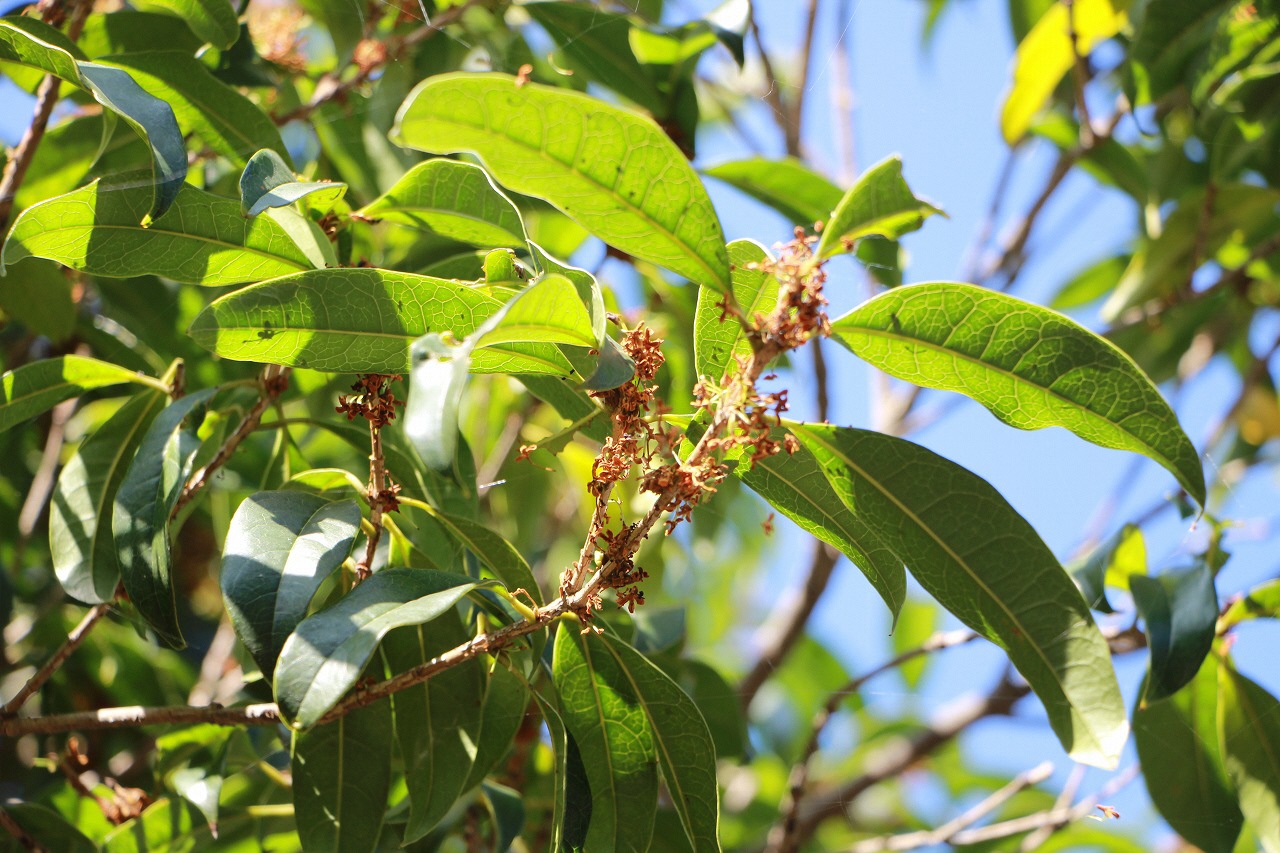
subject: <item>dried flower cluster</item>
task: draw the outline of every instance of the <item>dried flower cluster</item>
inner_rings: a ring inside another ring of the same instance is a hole
[[[397,417],[396,406],[403,407],[404,403],[396,398],[390,387],[392,383],[401,380],[401,375],[363,374],[351,387],[355,393],[351,395],[340,395],[336,411],[340,414],[345,414],[349,422],[358,417],[364,417],[373,428],[381,429]]]

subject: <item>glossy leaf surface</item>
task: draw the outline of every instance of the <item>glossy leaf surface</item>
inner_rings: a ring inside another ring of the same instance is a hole
[[[469,163],[437,158],[416,164],[386,192],[359,212],[363,216],[408,225],[436,234],[443,238],[481,247],[523,247],[526,240],[523,222],[516,207],[493,183],[483,169]]]
[[[724,291],[730,286],[727,255],[718,219],[702,185],[680,151],[652,121],[576,93],[531,84],[517,87],[513,78],[494,74],[478,75],[452,74],[431,78],[417,87],[401,109],[391,136],[402,145],[432,152],[469,151],[478,155],[499,182],[517,191],[545,199],[605,242],[629,254],[662,265],[696,283]]]
[[[832,323],[833,334],[860,357],[895,377],[927,387],[959,392],[974,398],[1007,424],[1026,430],[1061,425],[1084,439],[1105,447],[1129,450],[1152,458],[1174,474],[1190,495],[1203,505],[1206,491],[1199,456],[1168,404],[1136,365],[1118,348],[1060,314],[1009,296],[967,284],[939,282],[894,289],[877,296]]]
[[[1139,613],[1145,621],[1150,657],[1144,701],[1148,703],[1171,696],[1194,678],[1210,649],[1214,638],[1218,607],[1211,568],[1203,562],[1190,568],[1163,573],[1155,577],[1135,575],[1130,578],[1129,584]]]
[[[305,615],[312,598],[328,575],[347,558],[360,525],[361,511],[355,500],[331,502],[317,496],[295,491],[256,492],[241,503],[232,518],[223,549],[220,581],[225,605],[237,633],[266,678],[270,678],[285,641]]]
[[[837,494],[907,566],[923,587],[960,620],[1006,649],[1011,660],[1043,701],[1051,726],[1069,753],[1078,761],[1108,768],[1115,767],[1129,729],[1107,646],[1078,591],[1034,529],[985,480],[929,451],[907,441],[868,431],[799,424],[791,430],[814,455]]]
[[[33,362],[4,373],[0,378],[0,433],[43,413],[63,401],[77,396],[89,390],[127,383],[164,387],[157,380],[110,363],[83,356],[69,355]]]
[[[236,201],[213,195],[184,184],[169,212],[146,228],[139,225],[152,202],[149,185],[121,178],[113,182],[97,181],[71,193],[46,201],[25,210],[14,224],[2,254],[6,265],[29,256],[44,257],[91,274],[110,277],[129,277],[152,274],[187,283],[210,285],[235,284],[294,273],[311,268],[313,263],[276,222],[268,218],[244,219]]]
[[[179,648],[186,645],[177,618],[175,594],[171,574],[171,555],[169,535],[170,514],[185,484],[191,462],[200,445],[194,434],[183,429],[183,422],[199,406],[206,404],[218,389],[212,388],[190,394],[173,402],[157,415],[142,440],[135,457],[119,486],[113,501],[112,531],[124,589],[139,613],[166,643]]]
[[[164,407],[168,397],[156,390],[147,390],[126,402],[82,444],[61,471],[50,502],[49,531],[50,549],[54,572],[68,595],[88,605],[113,600],[120,575],[112,532],[112,507],[115,495],[152,420]]]
[[[348,185],[334,182],[299,181],[283,158],[275,151],[268,148],[257,151],[248,160],[240,177],[241,209],[246,216],[254,217],[268,209],[288,206],[303,198],[311,197],[309,203],[326,210],[338,201],[346,192]]]
[[[331,606],[303,620],[286,641],[276,665],[273,688],[283,716],[297,729],[306,729],[316,724],[353,686],[388,630],[427,623],[449,610],[479,584],[464,576],[419,569],[387,569],[373,575]]]

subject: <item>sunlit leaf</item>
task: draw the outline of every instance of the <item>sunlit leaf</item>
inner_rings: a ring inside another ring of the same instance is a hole
[[[793,158],[770,159],[759,157],[727,162],[704,170],[705,174],[725,182],[779,212],[794,224],[809,227],[818,221],[826,222],[841,201],[843,194],[838,187],[800,161]]]
[[[1256,618],[1280,618],[1280,580],[1271,580],[1256,586],[1231,602],[1223,614],[1220,623],[1220,630],[1225,631],[1245,621]]]
[[[864,430],[797,424],[791,430],[817,458],[824,474],[840,497],[907,566],[923,587],[960,620],[1001,646],[1044,703],[1051,727],[1075,760],[1108,768],[1116,766],[1129,729],[1107,645],[1073,583],[1035,531],[986,481],[926,449],[897,438]]]
[[[1280,702],[1260,686],[1225,664],[1219,667],[1218,719],[1224,766],[1236,789],[1240,808],[1247,824],[1256,834],[1264,849],[1270,853],[1280,850]]]
[[[1135,364],[1116,347],[1063,315],[1006,295],[967,284],[936,282],[889,290],[832,323],[832,333],[860,357],[891,375],[923,386],[964,393],[980,402],[1005,423],[1026,430],[1059,425],[1100,446],[1137,452],[1152,458],[1174,474],[1190,496],[1203,505],[1206,490],[1199,456],[1168,404]]]
[[[295,491],[256,492],[241,503],[231,521],[223,548],[220,580],[225,606],[238,635],[266,678],[271,679],[282,645],[306,613],[313,596],[330,573],[347,558],[360,525],[361,511],[355,500],[329,502],[320,497]]]
[[[825,223],[820,241],[814,252],[819,257],[829,257],[842,251],[849,251],[858,240],[871,235],[894,239],[919,228],[928,216],[943,213],[940,209],[914,195],[902,176],[902,160],[895,156],[886,159],[869,168],[844,195]]]
[[[553,273],[544,276],[521,292],[507,304],[501,318],[476,339],[475,346],[482,348],[508,343],[548,343],[573,345],[588,348],[596,347],[599,341],[594,332],[591,317],[574,284],[564,276]]]
[[[749,358],[752,353],[751,343],[738,320],[723,310],[723,297],[708,290],[700,290],[694,322],[694,348],[695,368],[698,375],[719,382],[737,358]],[[776,304],[780,285],[767,268],[772,258],[764,247],[750,240],[738,240],[728,244],[732,272],[734,302],[749,323],[759,315],[768,315]]]
[[[125,403],[82,444],[60,472],[50,503],[49,531],[50,553],[54,571],[67,594],[83,603],[96,604],[114,599],[120,573],[112,532],[113,500],[133,457],[156,414],[164,408],[168,396],[157,390],[146,390]]]
[[[158,12],[172,15],[185,21],[195,34],[213,46],[222,49],[231,47],[241,34],[234,7],[226,0],[138,0],[134,5],[141,10]]]
[[[514,78],[493,74],[446,74],[424,81],[410,95],[399,114],[392,138],[406,146],[434,152],[469,151],[478,155],[498,181],[516,191],[545,199],[614,248],[667,268],[699,284],[725,291],[730,287],[727,253],[718,219],[700,181],[676,146],[652,121],[577,93],[530,84],[517,88]]]
[[[128,383],[142,384],[164,391],[168,391],[158,380],[97,359],[75,355],[69,355],[32,362],[0,375],[0,433],[43,413],[63,401],[80,395],[89,390]]]
[[[1147,561],[1145,540],[1139,526],[1128,524],[1105,542],[1099,545],[1088,557],[1076,564],[1067,567],[1073,579],[1092,609],[1108,614],[1115,612],[1106,595],[1106,585],[1128,588],[1128,579],[1134,575],[1147,573]]]
[[[359,211],[361,216],[409,225],[454,241],[482,247],[524,247],[526,240],[523,222],[513,203],[497,188],[484,170],[472,164],[437,157],[415,165],[384,194]]]
[[[314,181],[310,182],[298,181],[288,164],[273,149],[261,149],[249,158],[240,178],[241,210],[246,216],[254,217],[268,209],[289,206],[303,198],[310,197],[309,203],[323,210],[327,210],[345,194],[348,185],[342,183]]]
[[[104,838],[100,849],[105,853],[153,853],[157,851],[185,851],[194,849],[196,843],[195,834],[204,830],[203,824],[185,801],[174,799],[160,799],[148,805],[141,815],[122,824]]]

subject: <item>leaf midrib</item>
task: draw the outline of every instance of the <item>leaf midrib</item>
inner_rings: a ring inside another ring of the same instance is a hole
[[[689,250],[687,257],[691,257],[707,274],[710,281],[724,288],[731,288],[731,284],[715,271],[698,252],[643,210],[615,191],[596,181],[585,173],[539,149],[533,148],[509,135],[493,129],[487,125],[479,126],[465,123],[452,116],[446,116],[433,112],[429,112],[430,117],[442,123],[475,132],[487,133],[505,140],[511,145],[534,154],[540,159],[560,167],[590,186],[596,188],[624,209],[645,222],[671,243]],[[554,206],[560,209],[560,205],[553,202]],[[484,114],[488,116],[487,108]]]
[[[834,325],[833,330],[838,336],[847,331],[855,334],[860,332],[868,337],[876,337],[898,342],[917,345],[939,354],[948,355],[973,365],[978,365],[1012,379],[1029,388],[1036,389],[1062,403],[1068,404],[1073,410],[1084,413],[1088,420],[1111,427],[1128,436],[1140,447],[1172,464],[1176,461],[1121,425],[1100,415],[1089,408],[1045,386],[1029,381],[1018,374],[975,357],[917,337],[892,333],[862,325],[853,325],[852,321],[844,320]]]
[[[95,224],[73,224],[40,230],[40,236],[67,231],[86,230],[91,232],[102,230],[106,231],[117,230],[145,234],[154,234],[206,243],[232,250],[237,250],[260,256],[265,259],[283,262],[294,265],[299,272],[313,270],[311,266],[300,265],[297,261],[259,249],[245,245],[231,243],[186,232],[173,231],[154,226],[147,228],[135,226],[93,223]],[[290,245],[297,245],[290,240]]]
[[[961,557],[909,508],[875,478],[812,430],[806,430],[806,434],[848,465],[892,503],[922,531],[948,554],[952,559],[1008,617],[1016,629],[1041,660],[1057,685],[1066,704],[1075,711],[1076,707],[1067,694],[1061,678],[1038,642],[1033,642],[1032,637],[1021,621]],[[1101,749],[1102,739],[1085,723],[1086,715],[1078,714],[1081,722],[1089,731],[1097,748]]]

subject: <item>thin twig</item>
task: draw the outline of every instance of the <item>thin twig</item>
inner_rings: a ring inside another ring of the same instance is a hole
[[[1076,764],[1055,801],[1054,809],[1060,809],[1068,807],[1075,798],[1088,770],[1084,764]],[[1019,853],[1033,853],[1041,847],[1050,838],[1054,831],[1051,827],[1045,826],[1031,833],[1024,838],[1019,847]]]
[[[370,506],[370,529],[368,534],[364,558],[356,567],[356,581],[363,581],[370,576],[382,532],[382,518],[386,503],[387,491],[387,476],[381,436],[382,426],[370,420],[369,426],[371,445],[371,452],[369,457],[370,469],[370,483],[367,493]]]
[[[25,831],[13,818],[5,808],[0,807],[0,825],[26,850],[36,853],[49,853],[49,849]]]
[[[49,74],[41,82],[37,90],[35,106],[32,119],[8,162],[0,179],[0,235],[4,234],[7,229],[17,193],[45,133],[49,120],[58,101],[62,80],[58,76]],[[75,2],[66,34],[71,41],[76,41],[82,32],[85,21],[93,5],[92,0],[81,0]]]
[[[1086,56],[1082,54],[1079,48],[1079,34],[1076,24],[1076,5],[1074,0],[1064,0],[1068,19],[1068,33],[1073,56],[1073,88],[1080,125],[1080,144],[1085,150],[1094,146],[1094,136],[1086,100],[1086,85],[1090,75]]]
[[[801,66],[793,104],[787,116],[783,129],[787,154],[796,157],[802,156],[802,132],[803,118],[808,92],[816,30],[816,23],[819,11],[819,0],[809,0],[801,53]]]
[[[258,400],[208,463],[193,474],[184,486],[169,517],[175,518],[180,512],[208,483],[212,475],[228,461],[239,446],[257,427],[265,411],[272,406],[286,388],[292,368],[267,364],[262,373],[260,395]]]
[[[881,853],[885,851],[903,851],[947,843],[959,833],[998,809],[1014,796],[1029,787],[1042,783],[1052,774],[1055,765],[1046,761],[1029,770],[1022,773],[967,811],[934,830],[916,832],[872,838],[857,843],[851,849],[851,853]]]
[[[801,805],[808,782],[812,759],[818,751],[820,737],[842,702],[848,697],[859,692],[867,682],[910,661],[926,654],[974,641],[979,635],[967,630],[935,633],[921,646],[903,653],[864,674],[853,679],[830,695],[824,705],[814,717],[809,738],[800,757],[793,767],[789,780],[787,795],[782,807],[782,819],[774,826],[769,835],[767,850],[777,853],[791,853],[799,847],[797,835]]]
[[[91,608],[69,634],[63,644],[23,686],[11,700],[0,709],[0,717],[10,717],[18,712],[25,702],[41,688],[58,669],[70,654],[81,644],[95,624],[106,615],[114,604],[114,600],[101,603]]]

